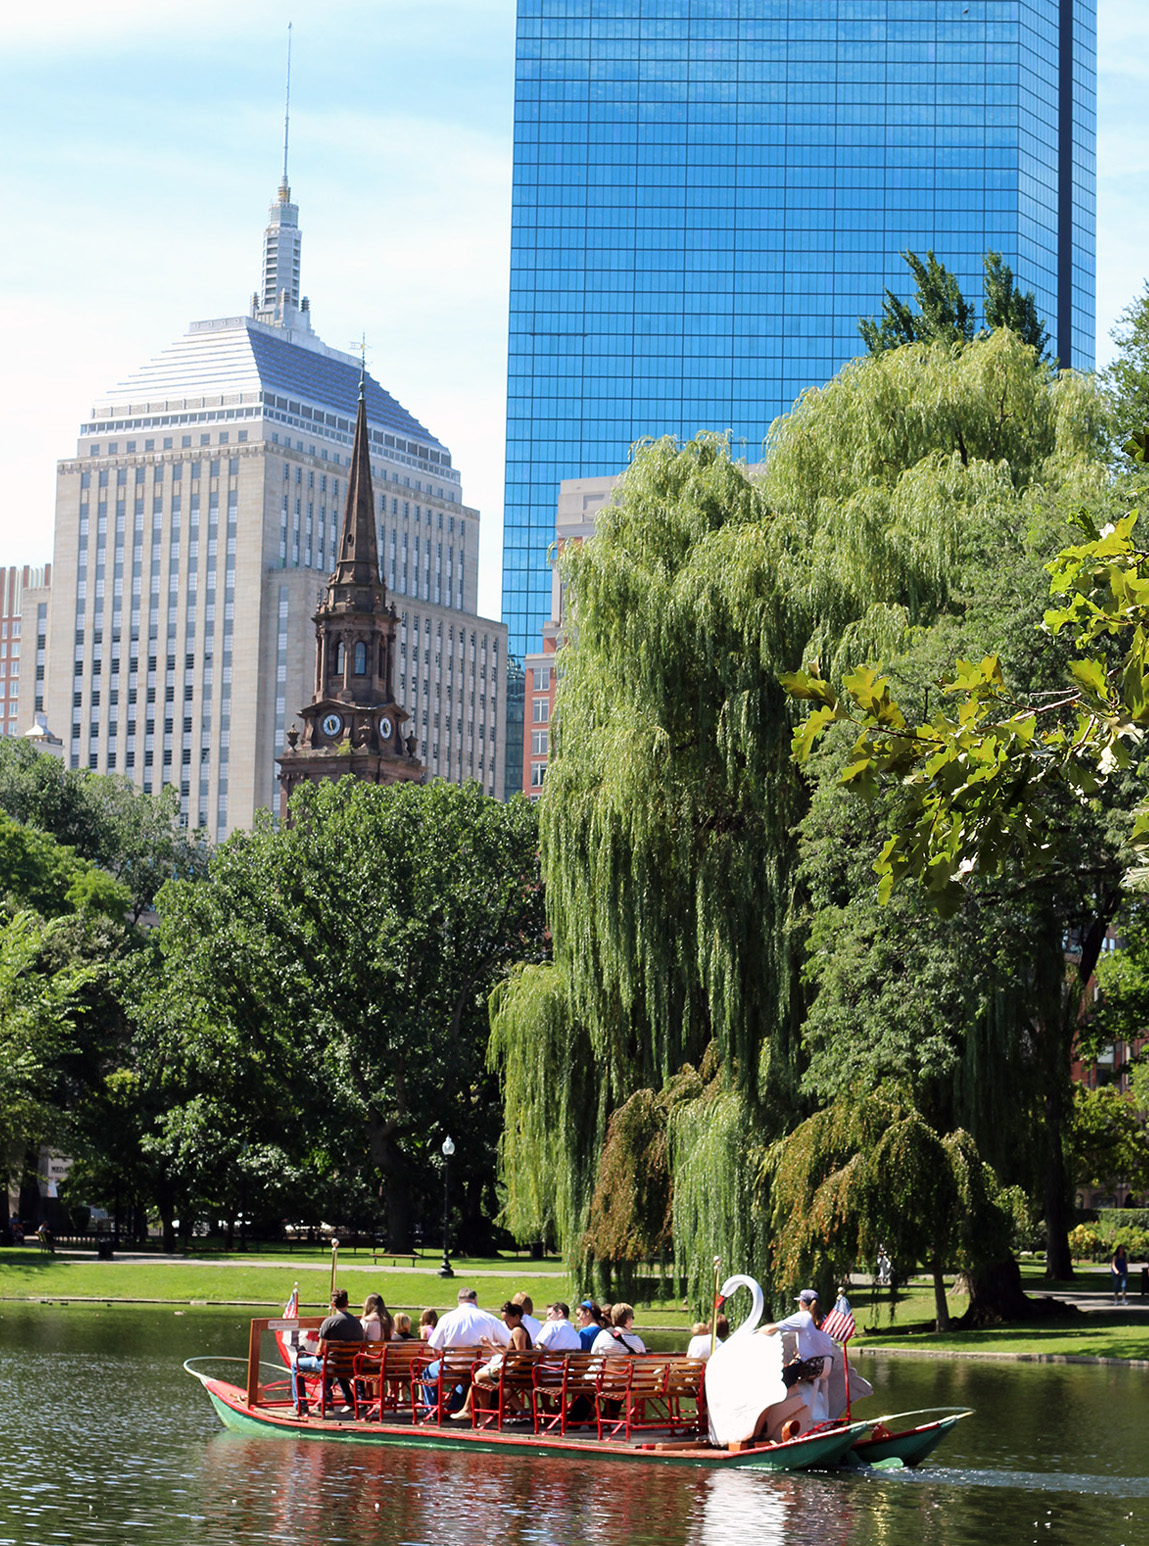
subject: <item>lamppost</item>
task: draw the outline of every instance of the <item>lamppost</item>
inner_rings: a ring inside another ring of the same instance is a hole
[[[448,1248],[449,1202],[449,1161],[455,1150],[455,1145],[448,1135],[441,1146],[444,1159],[444,1197],[443,1220],[443,1259],[437,1275],[444,1278],[452,1278],[454,1273],[449,1260]]]

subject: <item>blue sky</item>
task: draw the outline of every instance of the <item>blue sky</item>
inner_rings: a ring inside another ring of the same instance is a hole
[[[156,0],[54,0],[53,5],[7,10],[0,63],[0,200],[6,239],[0,245],[0,456],[5,472],[0,506],[0,564],[50,559],[56,460],[73,452],[77,426],[106,389],[184,331],[189,320],[243,312],[258,278],[261,234],[280,174],[286,24],[294,22],[290,177],[303,231],[303,282],[321,338],[345,348],[366,331],[372,373],[453,450],[467,501],[484,513],[480,609],[498,615],[515,0],[201,1],[194,5]],[[1100,0],[1098,354],[1104,358],[1113,321],[1149,275],[1149,4],[1144,0]]]

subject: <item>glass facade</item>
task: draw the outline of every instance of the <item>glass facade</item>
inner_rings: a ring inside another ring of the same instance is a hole
[[[1094,344],[1095,0],[518,0],[503,609],[515,654],[535,652],[552,601],[548,562],[560,479],[615,473],[641,437],[730,429],[737,451],[755,461],[772,420],[807,386],[823,382],[859,350],[858,318],[879,313],[885,287],[908,293],[902,250],[935,251],[972,299],[980,299],[982,254],[999,250],[1037,302],[1061,363],[1090,369]]]

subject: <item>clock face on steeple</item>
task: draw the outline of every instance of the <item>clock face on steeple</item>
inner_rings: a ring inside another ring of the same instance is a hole
[[[386,741],[390,739],[393,733],[394,727],[391,718],[387,715],[382,715],[379,721],[379,733],[382,739]]]
[[[337,713],[328,713],[322,721],[321,727],[324,734],[331,739],[337,737],[342,729],[342,719]]]

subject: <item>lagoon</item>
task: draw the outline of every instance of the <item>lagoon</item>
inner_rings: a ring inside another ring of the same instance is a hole
[[[241,1437],[221,1430],[201,1387],[180,1368],[187,1356],[245,1356],[247,1319],[241,1310],[4,1305],[0,1309],[0,1546],[138,1541],[156,1546],[269,1542],[298,1546],[385,1543],[389,1546],[469,1546],[490,1540],[515,1546],[902,1546],[1149,1546],[1149,1381],[1140,1369],[866,1357],[863,1367],[877,1391],[857,1416],[937,1405],[976,1407],[920,1472],[828,1475],[697,1472],[654,1465],[617,1468],[523,1457],[419,1453]]]

